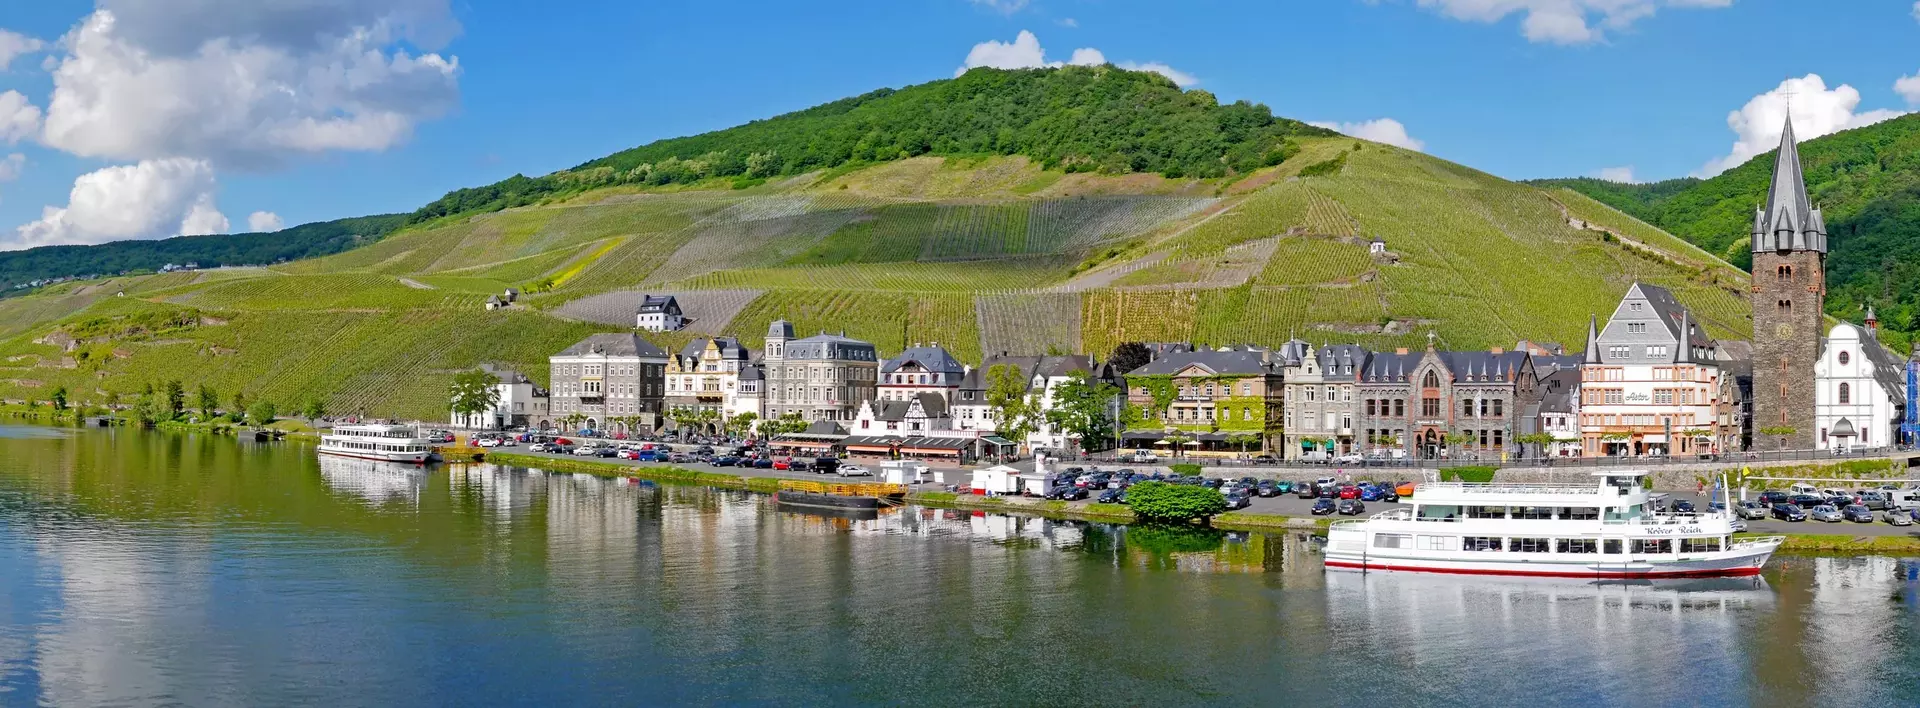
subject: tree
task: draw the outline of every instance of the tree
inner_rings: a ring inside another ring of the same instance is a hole
[[[1018,366],[1002,364],[990,367],[988,371],[988,387],[985,393],[985,401],[995,422],[995,430],[1012,441],[1022,444],[1035,429],[1039,405],[1027,394],[1027,378]]]
[[[129,412],[131,417],[134,422],[144,428],[152,428],[159,419],[159,407],[154,394],[148,386],[148,392],[136,398],[135,402]]]
[[[762,432],[769,437],[778,435],[802,433],[808,429],[809,424],[798,412],[790,412],[776,418],[765,421],[761,426]]]
[[[233,394],[232,403],[227,417],[236,424],[245,422],[245,416],[249,400],[243,391],[237,391]]]
[[[203,384],[198,387],[197,396],[197,407],[203,420],[212,420],[215,416],[219,407],[219,400],[216,391],[208,385]]]
[[[267,426],[276,420],[278,412],[277,407],[270,401],[263,399],[252,404],[246,414],[255,426]]]
[[[1131,341],[1118,344],[1109,356],[1109,363],[1116,372],[1122,375],[1140,368],[1151,362],[1152,358],[1151,352],[1142,342]]]
[[[1129,488],[1127,492],[1127,504],[1139,518],[1152,521],[1175,522],[1185,522],[1195,519],[1205,520],[1227,510],[1225,498],[1219,491],[1199,486],[1177,485],[1161,482],[1142,482]]]
[[[1257,433],[1231,433],[1227,436],[1226,443],[1233,445],[1237,445],[1244,457],[1249,445],[1258,445],[1263,442],[1264,437]]]
[[[1053,406],[1044,412],[1044,418],[1049,426],[1077,438],[1082,449],[1089,452],[1106,449],[1105,443],[1111,441],[1114,432],[1112,415],[1113,403],[1122,393],[1120,389],[1107,382],[1095,380],[1085,371],[1073,371],[1066,380],[1053,389]]]
[[[325,417],[326,411],[323,402],[317,397],[309,397],[303,406],[302,411],[302,416],[310,421],[319,419]]]
[[[450,392],[453,412],[464,417],[469,417],[491,411],[499,404],[498,377],[478,368],[455,375]]]
[[[51,401],[53,406],[56,411],[65,411],[68,407],[68,391],[64,385],[56,388],[52,394]]]
[[[737,437],[745,436],[753,431],[758,420],[759,416],[755,413],[749,411],[728,417],[725,423],[725,428],[728,434]]]
[[[1524,446],[1534,446],[1540,453],[1536,456],[1543,457],[1547,456],[1545,452],[1546,447],[1555,443],[1556,439],[1552,433],[1539,432],[1519,435],[1515,437],[1513,441]],[[1523,456],[1526,454],[1523,446]]]
[[[178,380],[169,380],[164,385],[164,413],[167,420],[173,420],[181,417],[185,409],[185,392],[182,383]]]
[[[1463,445],[1470,444],[1474,439],[1473,437],[1461,432],[1455,431],[1445,435],[1443,439],[1444,444],[1451,450]]]

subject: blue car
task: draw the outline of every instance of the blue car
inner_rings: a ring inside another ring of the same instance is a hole
[[[1376,502],[1381,501],[1384,493],[1381,487],[1373,486],[1364,486],[1360,488],[1360,500],[1367,502]]]
[[[1311,514],[1316,516],[1333,514],[1338,506],[1333,498],[1323,498],[1316,499],[1316,501],[1311,510]]]

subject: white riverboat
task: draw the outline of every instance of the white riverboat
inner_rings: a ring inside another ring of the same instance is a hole
[[[1331,569],[1426,572],[1471,575],[1645,579],[1756,576],[1785,537],[1732,539],[1734,517],[1723,512],[1661,513],[1652,511],[1642,472],[1603,471],[1584,484],[1426,483],[1418,485],[1409,506],[1361,519],[1337,521],[1330,526],[1324,564]]]
[[[413,464],[425,464],[433,454],[433,441],[423,437],[411,426],[373,424],[336,426],[329,434],[323,435],[317,450],[320,454],[386,462]]]

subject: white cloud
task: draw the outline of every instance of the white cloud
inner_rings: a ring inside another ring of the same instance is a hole
[[[1022,30],[1011,43],[992,40],[977,44],[970,50],[964,64],[955,71],[956,78],[972,68],[985,67],[1004,69],[1057,68],[1068,65],[1081,66],[1098,66],[1109,62],[1102,51],[1092,48],[1075,48],[1067,62],[1047,61],[1044,49],[1031,31]],[[1115,64],[1122,69],[1153,72],[1165,76],[1183,88],[1199,83],[1198,78],[1160,62],[1141,63],[1125,61]]]
[[[165,5],[129,0],[99,0],[102,6],[68,35],[53,73],[54,90],[45,115],[44,143],[82,157],[141,160],[188,156],[246,168],[270,167],[295,156],[338,150],[380,151],[408,140],[416,123],[446,114],[457,102],[458,59],[431,53],[415,56],[395,45],[404,37],[427,36],[420,27],[446,0],[406,0],[393,4],[359,0],[319,3],[302,0],[185,0]]]
[[[1393,118],[1381,118],[1373,120],[1355,123],[1323,122],[1311,122],[1312,125],[1336,131],[1354,137],[1416,151],[1424,151],[1424,142],[1409,135],[1404,125]]]
[[[1063,27],[1070,28],[1078,28],[1079,25],[1076,19],[1071,17],[1066,17],[1057,21],[1057,24]]]
[[[1829,90],[1820,75],[1810,74],[1805,77],[1785,80],[1776,88],[1753,98],[1740,109],[1728,113],[1727,124],[1737,137],[1728,155],[1710,161],[1696,176],[1711,176],[1740,165],[1754,157],[1777,148],[1790,103],[1796,138],[1802,142],[1839,131],[1861,127],[1900,116],[1903,112],[1885,109],[1856,112],[1862,95],[1846,83]]]
[[[10,90],[0,93],[0,144],[15,144],[38,133],[42,122],[42,114],[39,108],[31,104],[23,94]]]
[[[1910,106],[1920,106],[1920,72],[1915,75],[1904,76],[1897,80],[1892,88],[1903,97]]]
[[[1630,166],[1607,167],[1599,169],[1592,176],[1605,181],[1626,184],[1637,184],[1634,168]]]
[[[1916,2],[1913,8],[1912,13],[1916,19],[1916,20],[1920,20],[1920,1],[1916,1]]]
[[[1029,0],[971,0],[974,5],[1004,14],[1011,15],[1023,9],[1029,4]]]
[[[15,249],[49,245],[101,243],[118,240],[161,238],[180,234],[225,233],[229,224],[215,206],[216,182],[213,167],[204,160],[170,158],[102,169],[76,178],[66,208],[45,207],[41,219],[18,228],[12,240],[0,242],[0,249]]]
[[[280,216],[272,212],[264,211],[256,211],[248,216],[248,226],[250,232],[261,233],[267,233],[276,232],[284,229],[284,223]]]
[[[1638,20],[1654,15],[1661,7],[1697,8],[1723,8],[1731,5],[1734,0],[1417,0],[1420,7],[1433,9],[1453,19],[1485,23],[1499,22],[1514,14],[1522,14],[1521,27],[1523,35],[1530,41],[1570,45],[1591,43],[1605,39],[1603,29],[1625,30]]]
[[[46,45],[43,41],[4,29],[0,29],[0,71],[6,70],[15,58],[41,50]]]

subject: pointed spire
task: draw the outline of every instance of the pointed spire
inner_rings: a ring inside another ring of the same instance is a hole
[[[1869,336],[1877,339],[1878,327],[1878,319],[1872,305],[1868,304],[1864,322]]]
[[[1771,250],[1803,250],[1826,251],[1824,221],[1819,211],[1811,207],[1790,115],[1783,128],[1765,207],[1757,213],[1752,248],[1755,253]]]
[[[1589,331],[1587,335],[1586,349],[1583,363],[1594,364],[1600,363],[1597,340],[1597,315],[1590,315]]]

